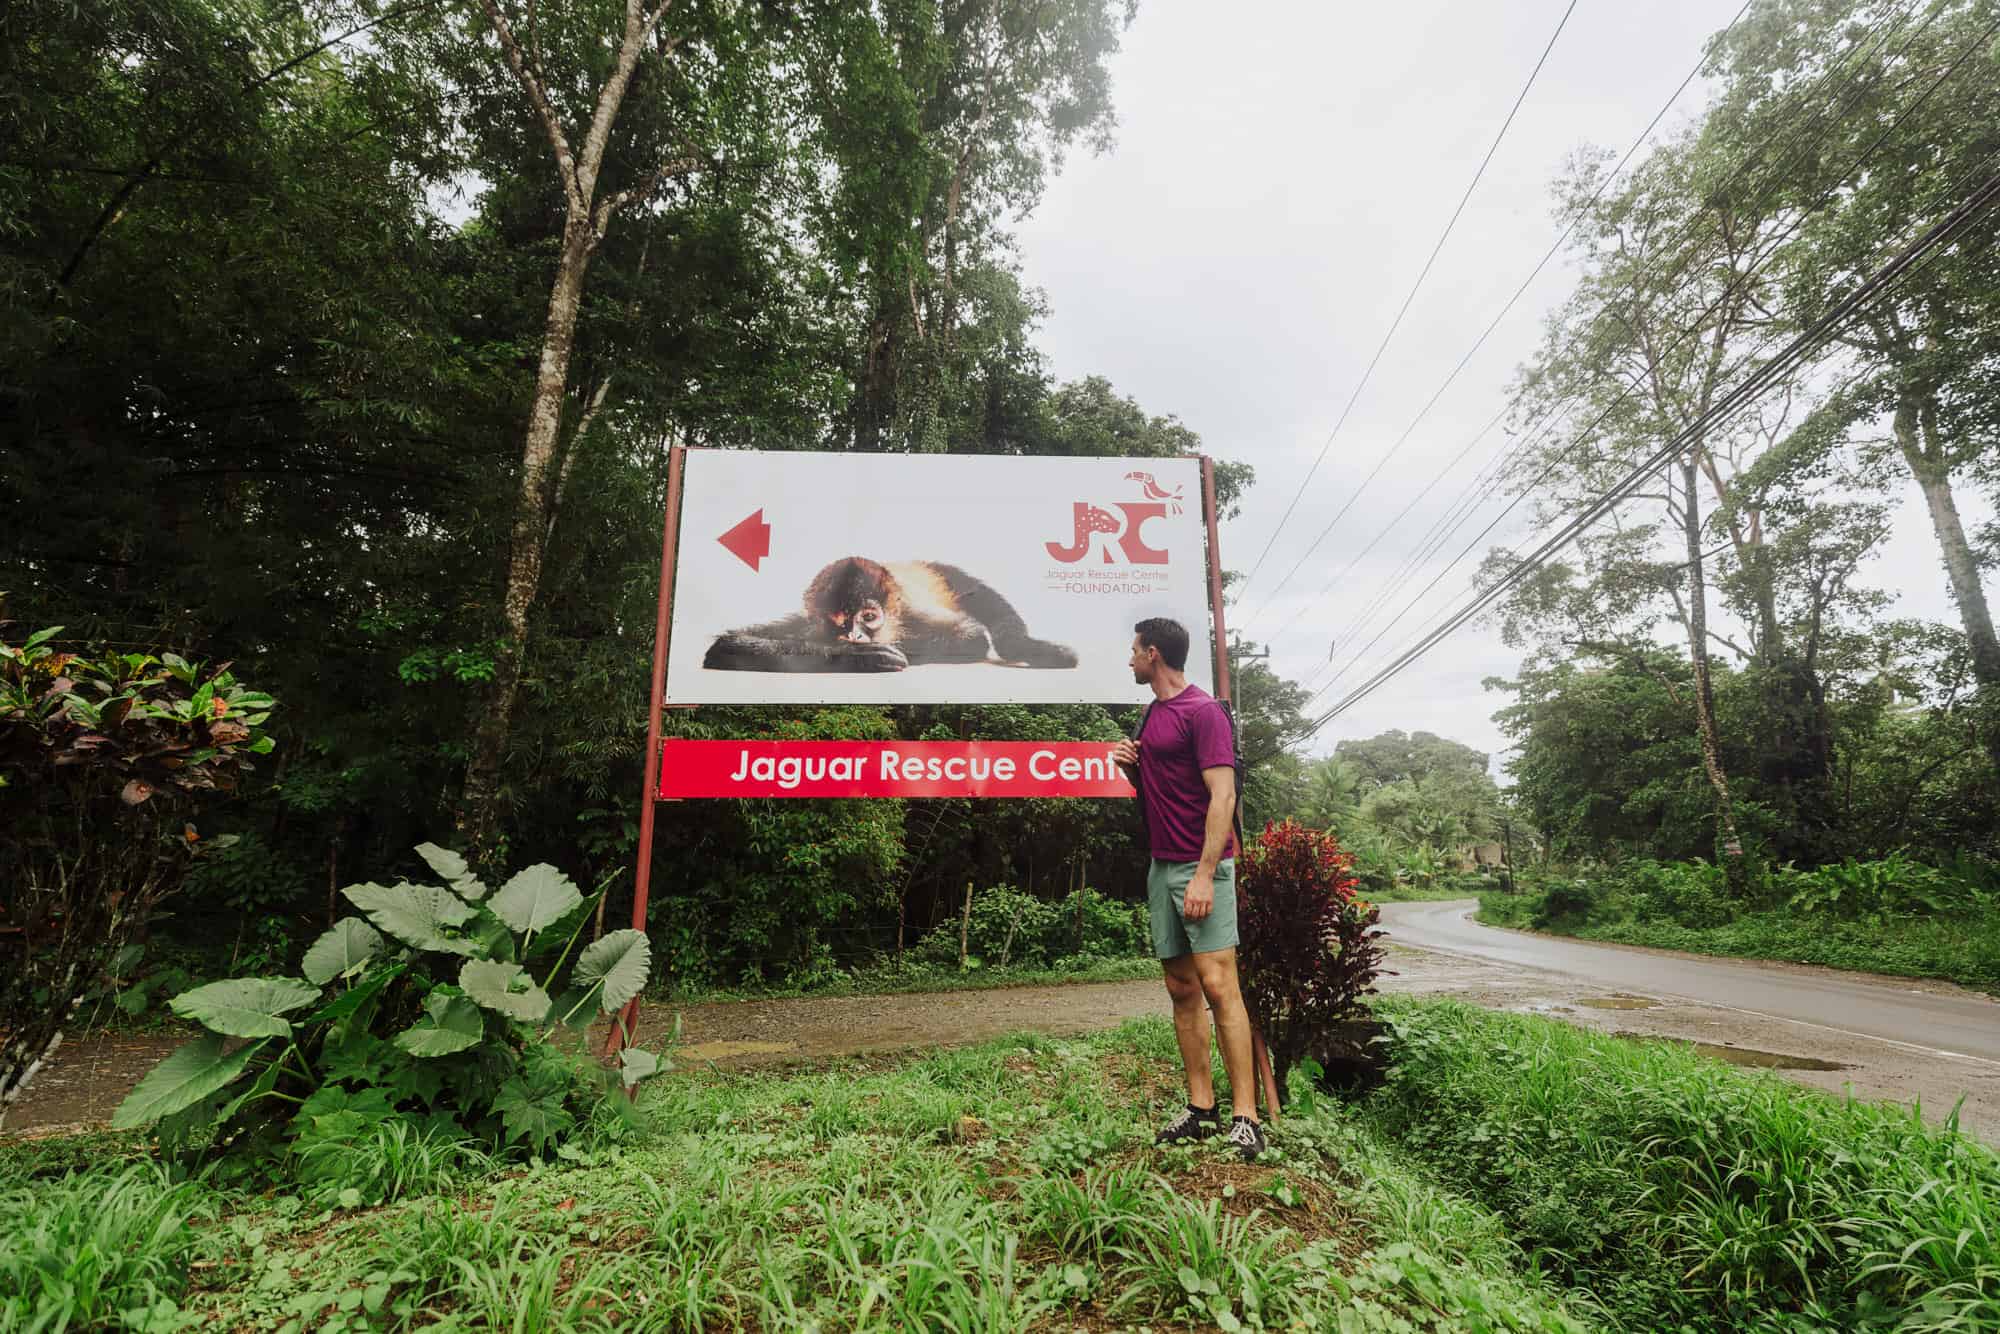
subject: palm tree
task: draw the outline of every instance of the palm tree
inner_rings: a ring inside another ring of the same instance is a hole
[[[1302,812],[1302,822],[1311,827],[1331,830],[1340,836],[1351,832],[1359,810],[1362,776],[1358,768],[1349,761],[1334,756],[1315,761],[1308,774],[1306,803]]]

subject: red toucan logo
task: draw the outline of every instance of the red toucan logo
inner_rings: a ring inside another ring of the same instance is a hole
[[[1178,486],[1170,492],[1163,488],[1150,473],[1136,470],[1124,475],[1126,480],[1132,480],[1140,482],[1144,496],[1150,500],[1170,502],[1171,513],[1178,515],[1183,512],[1182,492],[1183,488]]]

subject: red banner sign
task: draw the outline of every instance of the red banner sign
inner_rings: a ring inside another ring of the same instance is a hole
[[[656,797],[663,799],[735,797],[1133,797],[1135,792],[1113,760],[1110,743],[953,741],[943,742],[663,740]]]

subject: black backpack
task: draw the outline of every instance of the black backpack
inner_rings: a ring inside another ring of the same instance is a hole
[[[1238,740],[1238,734],[1230,702],[1218,701],[1230,728],[1235,794],[1235,801],[1232,811],[1232,824],[1238,855],[1245,849],[1245,839],[1241,815],[1245,774],[1245,764]],[[1142,736],[1152,708],[1158,702],[1156,698],[1145,705],[1131,739],[1137,742]],[[1142,826],[1146,826],[1148,841],[1150,845],[1150,828],[1147,823],[1143,796],[1138,804]],[[1142,785],[1136,765],[1131,780],[1136,792]]]

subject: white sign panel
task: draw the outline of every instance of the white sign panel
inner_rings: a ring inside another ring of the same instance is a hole
[[[1150,617],[1172,617],[1191,633],[1187,677],[1211,690],[1212,657],[1199,460],[689,451],[685,466],[666,696],[675,703],[1116,703],[1139,699],[1128,662],[1134,623]]]

